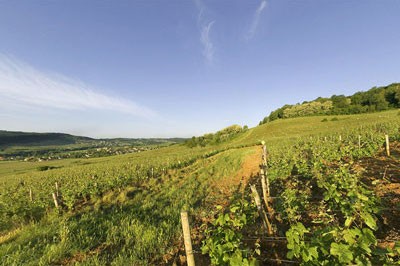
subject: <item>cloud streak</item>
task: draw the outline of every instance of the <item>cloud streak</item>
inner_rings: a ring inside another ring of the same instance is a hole
[[[42,107],[69,110],[98,110],[113,111],[141,117],[150,117],[155,115],[155,112],[145,107],[139,105],[131,101],[107,95],[98,91],[79,81],[57,74],[53,74],[42,72],[23,62],[11,57],[0,54],[0,98],[4,99],[16,105]]]
[[[249,40],[253,38],[257,30],[261,16],[263,12],[267,6],[267,2],[266,0],[262,0],[260,4],[255,12],[253,16],[253,19],[250,27],[246,35],[246,39]]]
[[[215,22],[215,20],[210,21],[210,19],[207,19],[205,15],[206,9],[205,5],[204,4],[201,0],[195,0],[195,4],[197,8],[199,13],[197,21],[200,33],[200,41],[202,45],[203,49],[202,53],[205,59],[208,64],[213,64],[214,60],[215,48],[210,36],[211,30]]]
[[[212,63],[214,60],[214,47],[212,42],[211,41],[210,36],[210,32],[213,25],[215,21],[212,21],[207,24],[203,26],[202,27],[201,32],[201,36],[200,40],[203,46],[203,54],[208,63]]]

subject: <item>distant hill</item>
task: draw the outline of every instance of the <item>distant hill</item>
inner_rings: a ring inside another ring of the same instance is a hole
[[[367,91],[358,92],[350,96],[338,95],[334,95],[329,98],[324,98],[320,97],[312,101],[307,101],[293,105],[286,105],[271,112],[269,116],[266,117],[259,123],[262,124],[279,119],[320,115],[338,115],[368,113],[393,109],[400,108],[400,83],[394,83],[387,86],[379,87],[374,87]]]
[[[0,148],[6,148],[16,146],[24,146],[28,147],[32,146],[59,146],[77,144],[87,144],[91,146],[100,145],[105,145],[109,144],[114,145],[133,145],[138,146],[163,144],[168,143],[179,143],[187,140],[183,138],[155,138],[151,139],[139,138],[135,139],[131,138],[97,139],[87,137],[70,135],[71,134],[59,133],[44,133],[22,132],[0,130]]]
[[[0,147],[19,146],[39,146],[62,145],[67,145],[71,144],[84,143],[94,141],[94,139],[88,137],[74,136],[69,134],[59,133],[42,133],[24,132],[8,131],[0,130]]]

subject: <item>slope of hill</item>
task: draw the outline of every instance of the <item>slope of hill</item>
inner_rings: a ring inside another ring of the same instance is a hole
[[[336,187],[341,184],[338,180],[346,169],[359,160],[354,158],[374,156],[384,144],[384,134],[389,133],[391,141],[400,140],[400,116],[394,110],[378,113],[338,116],[323,123],[324,117],[301,117],[274,121],[245,131],[225,142],[189,147],[183,144],[142,152],[99,158],[58,160],[49,162],[0,162],[0,264],[105,265],[170,265],[175,261],[178,266],[185,263],[180,221],[180,210],[185,209],[190,213],[193,242],[197,265],[210,265],[210,259],[217,259],[217,252],[225,243],[214,242],[216,249],[207,251],[207,256],[203,257],[199,254],[203,240],[217,241],[228,238],[227,246],[237,237],[238,225],[244,226],[243,221],[258,223],[257,229],[246,227],[247,232],[257,231],[259,237],[264,237],[261,224],[251,201],[248,184],[259,182],[257,174],[261,151],[259,144],[262,139],[266,142],[269,154],[269,175],[274,196],[283,195],[270,205],[282,215],[272,221],[278,228],[274,236],[283,239],[289,228],[303,217],[297,214],[307,208],[302,199],[308,195],[321,196],[319,185],[307,183],[318,177],[322,189],[334,181]],[[234,253],[226,249],[223,254],[227,260],[238,254],[247,258],[261,260],[277,257],[272,254],[271,243],[260,238],[260,252],[245,252],[255,245],[248,247],[241,246],[251,240],[241,241]],[[387,181],[398,179],[398,153],[393,153],[389,166],[378,171],[385,172],[385,178],[375,177],[370,181],[382,190]],[[372,215],[367,222],[371,228],[379,227],[379,231],[372,233],[381,239],[397,230],[395,224],[384,225]],[[325,214],[320,222],[326,222],[331,232],[337,224],[343,229],[340,218],[329,213],[329,209],[341,209],[336,205],[328,209],[315,208]],[[368,190],[368,194],[364,194],[367,187],[357,185],[357,193],[351,200],[365,204],[365,195],[373,199],[375,192]],[[368,225],[350,210],[345,210],[355,219],[352,224],[362,225],[363,232],[368,232]],[[280,259],[288,259],[284,253],[288,250],[285,243],[274,247]],[[368,248],[376,250],[376,243],[370,242],[366,253],[362,253],[364,259],[374,259],[375,253],[368,255]],[[340,203],[346,202],[344,195],[350,187],[339,187]],[[330,259],[337,262],[336,254],[320,254],[320,259]],[[224,226],[213,231],[213,223],[219,215],[224,215],[224,219],[214,223]],[[396,215],[381,214],[388,221],[396,221]],[[235,199],[242,199],[241,204],[229,207]],[[59,208],[54,207],[53,192],[59,203]],[[342,239],[328,238],[344,246]],[[327,199],[327,204],[337,204],[336,199]],[[351,173],[345,172],[348,181],[355,170],[351,168]],[[246,215],[245,219],[237,220],[236,215]],[[301,262],[301,258],[291,257],[291,261]],[[214,233],[231,234],[226,238]],[[340,168],[336,169],[342,157],[344,161]],[[46,166],[50,169],[46,171],[37,170]],[[359,135],[362,143],[358,146],[357,142]],[[357,208],[357,203],[346,207]],[[319,175],[321,169],[328,172]],[[310,192],[310,184],[316,190]],[[396,207],[389,204],[387,209]],[[379,260],[375,265],[383,265]],[[355,251],[364,252],[361,248]]]
[[[387,86],[379,87],[374,87],[365,92],[358,92],[350,96],[338,95],[334,95],[329,98],[324,98],[320,97],[312,101],[306,101],[300,104],[290,105],[285,105],[272,112],[259,123],[262,124],[279,119],[298,117],[321,115],[357,114],[360,113],[368,113],[393,109],[400,108],[400,83],[394,83]]]

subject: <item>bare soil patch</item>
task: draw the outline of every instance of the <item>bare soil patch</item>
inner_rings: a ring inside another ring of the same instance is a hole
[[[376,194],[381,201],[382,205],[382,210],[378,216],[380,227],[379,231],[377,233],[377,237],[383,241],[383,245],[393,245],[394,240],[400,241],[400,155],[400,142],[395,142],[390,144],[391,156],[387,156],[385,151],[383,150],[375,157],[362,158],[357,164],[358,168],[357,169],[360,173],[364,182],[375,190]]]
[[[211,181],[211,185],[214,189],[215,193],[217,193],[219,198],[223,199],[220,205],[226,205],[230,197],[233,193],[238,192],[243,192],[246,187],[251,179],[258,174],[260,167],[261,162],[261,158],[260,154],[262,149],[258,147],[254,147],[252,153],[246,156],[243,160],[240,170],[233,176],[227,176],[223,178],[216,180]]]

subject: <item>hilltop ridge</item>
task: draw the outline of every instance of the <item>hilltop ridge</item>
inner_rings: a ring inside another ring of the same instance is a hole
[[[81,143],[93,141],[94,139],[88,137],[76,136],[68,134],[62,133],[38,133],[30,132],[12,131],[0,130],[0,147],[9,146],[23,145],[30,146],[55,145],[64,145]]]
[[[374,87],[367,91],[359,91],[350,96],[340,95],[334,95],[329,98],[318,97],[317,99],[310,101],[306,101],[293,105],[287,104],[273,111],[260,122],[260,125],[269,122],[280,119],[319,115],[342,115],[351,114],[370,113],[378,111],[383,111],[393,109],[400,108],[400,83],[393,83],[387,86]]]
[[[82,136],[78,136],[64,133],[42,133],[30,132],[12,131],[0,130],[0,148],[5,148],[15,146],[23,146],[27,147],[32,146],[59,146],[75,144],[89,144],[91,145],[109,143],[124,145],[138,145],[136,146],[145,145],[171,143],[178,143],[184,141],[184,138],[103,138],[99,139]]]

